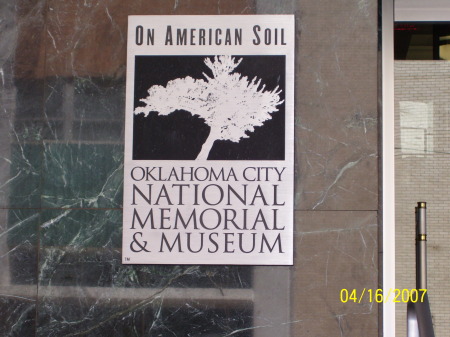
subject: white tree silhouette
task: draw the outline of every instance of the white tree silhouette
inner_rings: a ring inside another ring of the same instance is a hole
[[[134,114],[144,113],[146,117],[151,111],[155,111],[162,115],[167,115],[177,110],[185,110],[204,119],[206,124],[210,127],[210,132],[196,159],[207,159],[214,142],[218,140],[226,140],[238,142],[243,138],[248,138],[247,132],[253,132],[256,126],[261,126],[267,120],[271,118],[271,113],[278,111],[277,106],[284,102],[280,99],[281,90],[277,87],[271,91],[265,91],[265,84],[260,87],[261,79],[254,78],[249,81],[247,77],[233,72],[243,59],[236,60],[230,56],[215,56],[213,60],[205,58],[204,63],[212,72],[212,78],[203,72],[205,80],[188,77],[175,79],[167,83],[166,87],[155,85],[148,90],[148,97],[141,99],[147,106],[135,108]]]

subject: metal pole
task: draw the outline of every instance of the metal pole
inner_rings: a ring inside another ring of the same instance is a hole
[[[415,302],[409,301],[407,305],[407,337],[435,337],[434,332],[429,302],[427,294],[424,293],[423,300]],[[426,202],[419,202],[415,210],[416,214],[416,288],[420,293],[420,289],[427,289],[427,276],[426,253]]]
[[[416,209],[416,289],[427,289],[427,261],[426,242],[427,238],[426,231],[426,202],[418,202]]]
[[[420,334],[418,324],[418,319],[416,309],[414,303],[409,302],[407,305],[407,337],[420,337]]]

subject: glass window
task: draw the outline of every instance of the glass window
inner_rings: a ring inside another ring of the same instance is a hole
[[[450,291],[448,285],[449,273],[448,262],[450,258],[450,232],[448,224],[450,219],[450,136],[450,64],[449,59],[450,27],[449,23],[410,23],[402,22],[395,25],[395,129],[396,258],[396,289],[410,289],[416,287],[415,260],[415,207],[419,201],[427,202],[427,209],[428,292],[436,337],[446,335],[450,328]],[[406,304],[397,304],[396,313],[396,336],[406,336]]]

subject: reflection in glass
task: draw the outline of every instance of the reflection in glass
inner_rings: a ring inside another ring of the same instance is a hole
[[[396,231],[396,289],[411,289],[415,287],[415,248],[414,209],[418,201],[427,202],[428,231],[427,239],[428,253],[428,291],[436,336],[445,336],[450,328],[450,290],[448,286],[448,262],[450,258],[450,231],[448,225],[450,216],[450,62],[445,62],[450,25],[441,23],[436,24],[400,23],[396,25],[395,40],[396,59],[395,64],[395,127]],[[398,336],[406,336],[406,304],[396,304],[396,332]]]

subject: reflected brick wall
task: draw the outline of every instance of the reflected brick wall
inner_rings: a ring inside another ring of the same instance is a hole
[[[450,291],[448,285],[450,252],[448,248],[450,241],[450,234],[448,222],[450,215],[449,203],[450,199],[450,132],[450,113],[449,102],[450,84],[449,80],[450,64],[445,61],[395,61],[395,109],[396,126],[395,130],[396,144],[395,160],[396,174],[396,288],[415,288],[415,220],[414,209],[418,201],[427,201],[427,243],[428,265],[428,291],[433,322],[436,336],[445,336],[450,328]],[[406,335],[406,304],[397,304],[397,332],[399,336]],[[416,124],[416,130],[420,129],[421,133],[411,133],[404,127],[406,119],[412,128]],[[410,109],[404,108],[405,102],[409,103]],[[402,137],[402,133],[411,137]]]

